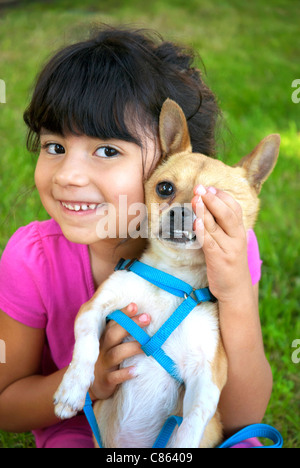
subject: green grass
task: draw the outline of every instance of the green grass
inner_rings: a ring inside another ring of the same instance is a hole
[[[235,162],[254,147],[266,134],[278,132],[282,138],[280,158],[272,176],[261,193],[262,207],[256,229],[263,261],[263,274],[260,286],[260,310],[266,351],[272,366],[274,378],[274,390],[264,422],[274,425],[282,432],[287,448],[300,448],[299,426],[300,365],[292,362],[292,342],[300,337],[299,209],[300,191],[300,105],[292,102],[292,80],[299,78],[300,40],[299,29],[300,3],[292,0],[253,0],[249,2],[234,0],[153,0],[149,3],[142,0],[71,0],[59,0],[43,3],[26,1],[26,5],[0,12],[0,78],[6,82],[6,104],[0,104],[1,173],[0,180],[1,214],[0,223],[0,254],[9,238],[18,227],[36,219],[43,219],[47,217],[33,188],[34,157],[25,151],[25,130],[21,115],[28,102],[34,78],[43,63],[60,46],[86,36],[91,23],[128,24],[156,29],[167,39],[178,41],[195,47],[202,57],[207,70],[207,81],[217,95],[224,114],[225,123],[220,130],[220,157],[228,162]],[[0,432],[0,447],[30,447],[34,444],[30,435],[17,435]]]

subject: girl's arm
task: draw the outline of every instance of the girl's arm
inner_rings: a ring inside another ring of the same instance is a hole
[[[58,422],[53,410],[53,395],[63,376],[66,368],[46,377],[39,375],[41,371],[41,360],[45,337],[44,330],[28,327],[14,320],[0,310],[0,323],[1,337],[4,341],[6,346],[6,363],[0,365],[0,429],[13,432],[22,432],[54,424]]]
[[[28,327],[14,320],[0,310],[0,321],[1,339],[5,341],[6,351],[6,363],[0,364],[0,430],[15,432],[23,432],[53,425],[60,421],[54,414],[53,396],[59,385],[67,368],[61,369],[48,376],[41,375],[41,362],[45,338],[45,330]],[[134,377],[131,368],[119,369],[119,364],[126,358],[142,352],[140,348],[140,344],[136,342],[121,343],[128,333],[112,320],[102,337],[102,347],[95,371],[96,378],[90,393],[93,399],[105,399],[111,396],[119,384]],[[142,327],[149,325],[150,317],[144,315],[135,317],[137,310],[135,303],[122,310]]]
[[[226,435],[230,435],[247,425],[261,422],[263,418],[271,396],[273,379],[270,366],[265,356],[258,310],[258,287],[250,284],[248,290],[241,291],[236,300],[231,303],[219,303],[220,317],[220,324],[223,342],[229,363],[228,372],[228,380],[221,394],[220,407],[224,428]]]
[[[205,204],[201,206],[204,211],[204,220],[196,220],[196,234],[203,246],[207,267],[208,280],[211,291],[218,299],[219,303],[220,325],[223,342],[228,359],[228,381],[221,395],[220,406],[225,432],[229,434],[246,425],[260,422],[264,415],[270,398],[272,387],[272,376],[270,366],[265,356],[258,307],[258,287],[253,287],[248,265],[247,248],[247,236],[243,223],[241,207],[234,199],[224,192],[215,189],[207,190],[201,199],[197,194],[197,188],[195,188],[195,197],[192,201],[196,213],[196,203]]]

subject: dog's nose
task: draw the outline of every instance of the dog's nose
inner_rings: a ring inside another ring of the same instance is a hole
[[[170,210],[170,224],[173,228],[173,230],[175,229],[180,230],[184,230],[185,222],[185,220],[189,218],[190,216],[190,210],[184,207],[178,207]]]

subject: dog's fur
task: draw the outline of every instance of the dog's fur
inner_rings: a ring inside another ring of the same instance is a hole
[[[94,408],[105,447],[151,447],[167,417],[172,414],[183,415],[183,423],[170,439],[169,446],[181,448],[186,447],[215,447],[222,438],[222,427],[217,408],[221,391],[227,380],[227,362],[220,335],[217,304],[207,302],[197,306],[167,340],[163,346],[164,351],[173,359],[185,384],[181,387],[153,358],[140,354],[124,361],[123,366],[136,366],[136,377],[122,384],[111,398],[95,403]],[[196,239],[182,231],[181,242],[173,236],[167,239],[161,237],[161,225],[175,204],[190,203],[195,185],[213,186],[227,192],[239,202],[243,211],[243,219],[246,231],[254,226],[259,207],[258,194],[262,184],[270,174],[277,160],[280,141],[279,135],[269,135],[247,156],[234,167],[230,167],[218,160],[192,152],[187,123],[181,108],[171,100],[167,100],[163,106],[160,118],[160,141],[164,159],[154,172],[145,185],[146,201],[149,214],[154,203],[167,202],[156,218],[149,216],[151,234],[148,246],[140,260],[145,263],[181,278],[197,289],[208,285],[203,250],[191,248]],[[76,342],[72,362],[55,395],[55,412],[61,418],[70,418],[83,408],[86,394],[93,381],[95,364],[99,353],[99,339],[105,328],[107,315],[114,310],[123,308],[133,301],[137,304],[139,313],[148,313],[152,320],[146,330],[151,337],[179,305],[182,299],[171,295],[131,272],[117,270],[104,282],[90,301],[81,307],[75,325]],[[156,190],[158,183],[165,181],[172,182],[176,192],[168,199],[162,199]]]

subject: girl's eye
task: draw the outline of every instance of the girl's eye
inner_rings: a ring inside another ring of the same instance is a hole
[[[105,158],[108,158],[117,156],[119,153],[120,152],[116,149],[112,147],[108,146],[104,146],[97,149],[95,154],[98,156]]]
[[[52,145],[51,143],[49,144],[43,145],[42,147],[47,150],[48,153],[51,154],[55,155],[60,154],[64,154],[65,152],[65,150],[63,146],[62,145],[53,143]]]

